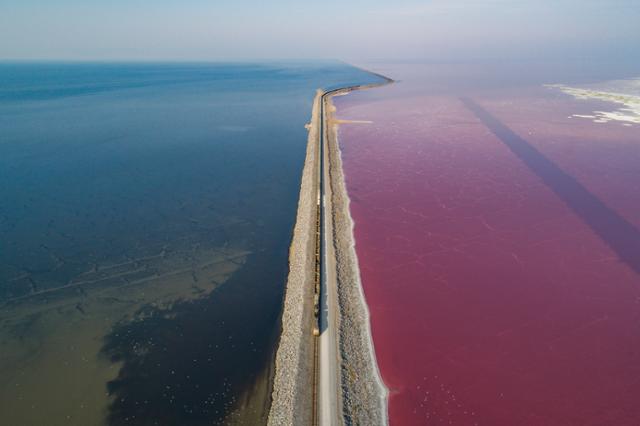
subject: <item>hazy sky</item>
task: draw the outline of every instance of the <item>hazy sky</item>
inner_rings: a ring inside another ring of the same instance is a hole
[[[336,58],[348,60],[384,59],[430,59],[476,57],[502,57],[612,55],[638,55],[640,42],[640,0],[337,0],[19,0],[0,0],[0,59],[193,59],[198,60],[272,58]]]

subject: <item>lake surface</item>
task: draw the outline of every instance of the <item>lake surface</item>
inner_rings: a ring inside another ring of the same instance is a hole
[[[195,425],[264,423],[269,404],[273,350],[277,339],[290,240],[306,146],[306,130],[316,89],[377,81],[377,77],[338,62],[250,64],[98,64],[0,63],[0,425]]]
[[[640,245],[640,121],[637,112],[639,67],[614,70],[589,66],[523,64],[512,66],[414,64],[380,66],[376,69],[400,81],[396,84],[340,97],[335,101],[340,119],[364,121],[356,124],[341,124],[339,135],[362,282],[370,310],[375,351],[383,379],[389,389],[389,416],[392,425],[636,425],[640,423]]]

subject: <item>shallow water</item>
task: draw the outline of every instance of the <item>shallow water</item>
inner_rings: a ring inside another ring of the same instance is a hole
[[[110,64],[0,63],[0,239],[0,425],[97,425],[101,424],[197,425],[220,422],[262,424],[269,404],[271,359],[277,335],[290,238],[306,146],[305,124],[309,119],[316,88],[376,81],[373,76],[343,64],[318,62],[253,64]]]
[[[363,286],[370,309],[374,344],[383,378],[389,389],[390,424],[523,425],[636,425],[640,420],[638,376],[640,279],[640,126],[621,121],[597,122],[576,117],[619,108],[617,104],[575,98],[543,84],[605,84],[602,72],[563,68],[561,73],[538,65],[530,75],[494,67],[487,69],[434,65],[390,66],[383,70],[400,83],[335,99],[341,120],[372,120],[372,124],[342,124],[339,134]],[[638,75],[612,72],[606,78],[613,80]]]

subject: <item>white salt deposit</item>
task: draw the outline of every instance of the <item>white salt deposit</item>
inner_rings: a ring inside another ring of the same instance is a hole
[[[620,122],[627,126],[631,126],[636,124],[640,124],[640,79],[634,79],[632,80],[618,80],[592,85],[581,87],[571,87],[559,84],[549,85],[545,85],[547,87],[558,90],[577,99],[584,100],[598,100],[617,104],[617,108],[611,111],[593,111],[591,115],[581,114],[575,114],[571,117],[589,119],[597,123],[607,123],[613,121]]]

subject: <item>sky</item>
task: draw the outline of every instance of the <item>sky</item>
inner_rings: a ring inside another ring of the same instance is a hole
[[[471,58],[592,57],[608,58],[638,55],[640,42],[640,0],[323,0],[0,0],[0,59],[129,60],[232,60],[328,58],[354,61],[371,60],[429,60]]]

